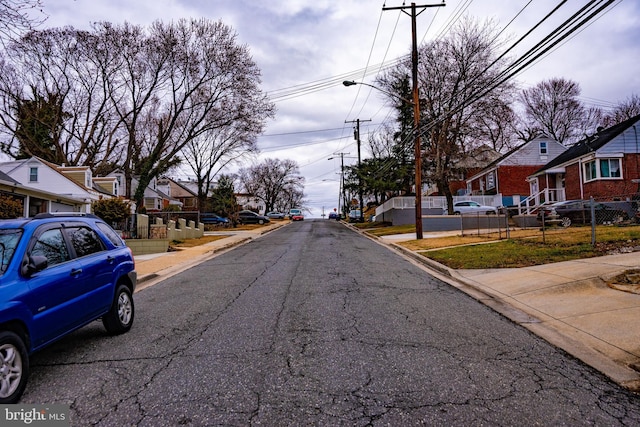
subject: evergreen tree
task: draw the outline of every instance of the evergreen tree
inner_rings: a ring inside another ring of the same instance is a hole
[[[219,215],[228,218],[232,217],[238,211],[233,181],[233,179],[228,175],[221,175],[218,181],[218,185],[212,192],[212,194],[209,200],[212,210]]]

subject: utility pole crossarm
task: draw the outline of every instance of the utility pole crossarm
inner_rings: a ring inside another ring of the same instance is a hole
[[[404,11],[404,9],[408,9],[412,7],[421,8],[440,7],[445,6],[445,1],[443,0],[441,4],[418,5],[413,4],[412,2],[412,6],[405,6],[387,7],[383,7],[382,9],[383,11],[394,10],[400,10]],[[418,14],[423,12],[422,11],[418,13]]]

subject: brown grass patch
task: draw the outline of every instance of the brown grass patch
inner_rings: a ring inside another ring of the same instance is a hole
[[[173,241],[170,246],[177,248],[182,248],[198,246],[228,237],[223,235],[205,235],[199,238],[194,238],[186,239],[183,241]]]

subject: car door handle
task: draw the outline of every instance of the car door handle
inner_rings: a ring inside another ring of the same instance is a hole
[[[71,275],[73,276],[77,276],[81,274],[82,273],[82,269],[80,268],[76,269],[72,269],[71,271]]]
[[[114,262],[115,258],[116,257],[111,256],[107,256],[107,261],[110,265],[111,264]]]

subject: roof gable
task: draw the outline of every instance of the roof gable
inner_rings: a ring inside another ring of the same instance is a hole
[[[502,166],[537,166],[544,165],[549,158],[553,158],[568,150],[562,144],[546,136],[539,136],[512,149],[492,162],[480,171],[467,179],[473,180],[484,175],[492,170]],[[546,142],[547,146],[547,154],[540,153],[540,142]]]
[[[640,119],[640,114],[625,121],[606,129],[600,131],[595,135],[585,138],[572,146],[566,151],[548,163],[542,168],[535,173],[537,174],[547,170],[564,164],[569,163],[601,148],[613,140],[623,132],[637,123]]]

